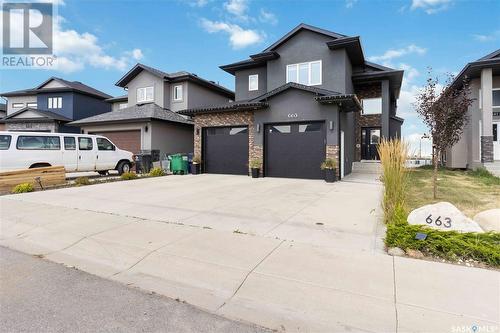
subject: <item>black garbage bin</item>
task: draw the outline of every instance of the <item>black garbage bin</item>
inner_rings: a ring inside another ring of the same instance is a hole
[[[143,151],[142,151],[136,155],[136,161],[135,159],[136,165],[136,172],[139,173],[149,173],[152,167],[152,157],[151,153]]]

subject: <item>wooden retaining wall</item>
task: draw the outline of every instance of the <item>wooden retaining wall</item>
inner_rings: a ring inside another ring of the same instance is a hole
[[[0,172],[0,191],[5,192],[10,192],[14,186],[23,183],[32,183],[36,190],[41,188],[40,183],[44,188],[50,186],[64,184],[66,181],[65,174],[65,170],[63,166],[52,166],[50,167],[46,167],[12,171]]]

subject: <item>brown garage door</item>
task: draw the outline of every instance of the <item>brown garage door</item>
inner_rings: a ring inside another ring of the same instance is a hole
[[[141,150],[141,134],[140,130],[131,130],[127,131],[112,131],[94,132],[89,134],[101,135],[106,137],[110,139],[118,148],[129,151],[135,154]]]

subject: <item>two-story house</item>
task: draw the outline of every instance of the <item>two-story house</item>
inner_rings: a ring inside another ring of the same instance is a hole
[[[159,149],[162,154],[179,152],[188,153],[193,151],[193,123],[188,117],[178,114],[177,111],[188,108],[197,107],[205,103],[224,103],[234,99],[234,92],[194,74],[186,72],[167,73],[142,64],[137,64],[115,84],[127,91],[127,95],[113,98],[107,100],[112,106],[113,111],[73,122],[71,125],[81,127],[83,133],[97,134],[107,136],[119,147],[136,153],[141,150]]]
[[[78,128],[67,126],[69,122],[110,111],[110,104],[104,100],[111,98],[111,96],[89,86],[77,81],[68,81],[61,78],[52,77],[34,88],[3,93],[0,95],[7,100],[7,116],[1,120],[5,125],[5,130],[14,131],[71,132],[79,132]]]
[[[468,122],[463,131],[460,141],[446,152],[446,166],[453,168],[467,168],[474,169],[480,167],[485,167],[495,174],[500,176],[500,138],[499,134],[500,122],[500,49],[472,62],[468,63],[457,76],[452,84],[459,87],[467,79],[469,84],[473,101],[468,110]]]
[[[249,161],[255,160],[263,162],[262,168],[264,176],[319,179],[323,177],[320,167],[325,158],[334,158],[338,163],[340,176],[350,173],[354,161],[378,159],[377,146],[381,137],[399,137],[403,119],[396,117],[396,102],[399,96],[403,72],[375,64],[366,61],[359,37],[350,37],[304,24],[301,24],[260,53],[252,55],[248,59],[220,67],[235,77],[236,98],[234,102],[190,108],[180,112],[193,117],[195,127],[194,152],[202,157],[204,173],[248,174]]]

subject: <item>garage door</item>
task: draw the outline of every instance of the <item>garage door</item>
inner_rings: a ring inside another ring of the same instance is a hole
[[[238,126],[236,127],[215,127],[203,129],[203,160],[204,172],[208,173],[248,175],[248,127],[244,126]]]
[[[127,131],[112,131],[94,132],[89,134],[101,135],[106,137],[110,139],[118,148],[129,151],[135,154],[141,150],[141,130],[131,130]]]
[[[275,124],[266,125],[265,138],[265,175],[271,177],[301,178],[312,179],[319,179],[323,178],[323,173],[320,168],[321,163],[325,160],[325,126],[324,122],[305,122],[301,123]]]

